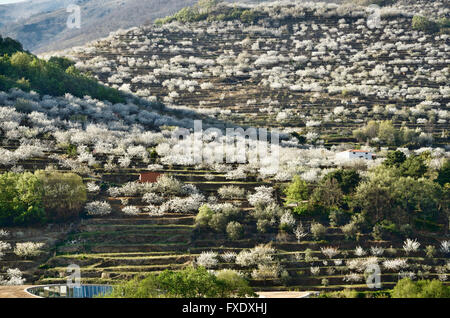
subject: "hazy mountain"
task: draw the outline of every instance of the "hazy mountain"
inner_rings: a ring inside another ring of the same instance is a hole
[[[71,3],[79,3],[86,2],[86,0],[79,1],[69,0],[30,0],[17,3],[15,3],[0,5],[0,26],[4,26],[12,23],[17,22],[22,19],[26,19],[36,14],[41,14],[41,13],[54,11],[59,9],[67,7]]]
[[[85,0],[79,1],[59,0],[53,1],[42,0],[36,1],[0,6],[0,17],[2,21],[7,21],[0,28],[0,34],[14,38],[23,43],[25,49],[37,53],[65,48],[83,44],[87,42],[107,35],[111,32],[121,28],[127,28],[151,22],[156,18],[172,14],[185,6],[192,5],[197,0]],[[68,4],[73,3],[81,5],[81,29],[67,29],[67,21],[70,14],[66,10]]]

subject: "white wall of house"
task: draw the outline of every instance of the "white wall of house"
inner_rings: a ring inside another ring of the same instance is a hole
[[[338,153],[336,156],[339,159],[349,159],[347,160],[354,159],[359,159],[359,158],[368,160],[372,160],[374,155],[372,152],[368,152],[356,151],[348,150],[350,151],[346,151]]]

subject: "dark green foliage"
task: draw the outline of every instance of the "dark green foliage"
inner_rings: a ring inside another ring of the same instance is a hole
[[[48,61],[49,63],[53,63],[58,66],[62,69],[65,70],[69,68],[70,66],[74,66],[75,64],[76,63],[67,58],[63,57],[56,57],[52,56]]]
[[[424,159],[420,156],[413,156],[413,155],[409,157],[401,164],[400,169],[402,175],[406,177],[410,177],[417,178],[423,177],[424,175],[427,171],[427,166],[425,163]]]
[[[391,221],[387,220],[383,220],[375,225],[372,230],[372,237],[376,240],[389,239],[391,235],[392,235],[398,232],[396,224],[395,224]]]
[[[324,180],[333,179],[337,181],[339,185],[341,190],[344,194],[348,194],[354,191],[361,181],[361,178],[359,174],[356,170],[352,169],[347,170],[343,169],[339,169],[329,173],[324,176]]]
[[[10,55],[6,55],[0,58],[0,90],[7,90],[16,87],[26,91],[33,90],[43,95],[61,96],[68,93],[81,98],[87,95],[100,100],[107,100],[113,103],[125,102],[125,99],[119,91],[100,84],[94,79],[86,75],[81,73],[73,66],[73,62],[64,58],[54,58],[47,62],[35,56],[25,52],[17,52]]]
[[[226,231],[230,239],[234,240],[238,240],[239,239],[243,236],[244,232],[244,228],[243,228],[242,224],[239,223],[235,221],[232,221],[228,223],[226,227]]]
[[[150,157],[152,160],[156,160],[159,156],[155,148],[152,148],[148,150],[150,155]]]
[[[72,158],[75,158],[77,155],[77,146],[73,144],[69,144],[65,147],[65,151],[68,156]]]
[[[440,28],[439,24],[422,16],[414,16],[412,20],[412,27],[413,29],[429,33],[433,33],[438,32]]]
[[[298,206],[293,209],[293,212],[299,216],[304,217],[310,217],[316,219],[322,219],[327,220],[328,218],[329,209],[324,206],[325,205],[313,203],[307,202],[308,203],[303,203],[298,205]]]
[[[300,133],[294,132],[290,134],[297,139],[299,144],[305,144],[307,140],[305,136],[298,134]]]
[[[396,150],[398,151],[393,151],[389,152],[386,159],[383,163],[385,166],[390,167],[399,167],[402,163],[406,161],[407,157],[406,156],[403,152]]]
[[[398,172],[401,176],[417,178],[423,177],[427,170],[427,166],[425,162],[425,156],[421,155],[420,156],[412,155],[407,158],[403,152],[397,150],[388,153],[386,160],[383,162],[384,166],[392,168],[398,168]]]
[[[447,286],[438,280],[422,280],[415,282],[408,278],[404,278],[398,282],[392,291],[392,297],[395,298],[450,298],[450,286]]]
[[[343,198],[343,194],[341,188],[335,178],[328,179],[322,180],[319,184],[314,190],[310,198],[310,202],[316,205],[321,205],[328,209],[333,208],[338,208],[341,204]]]
[[[442,207],[442,188],[436,183],[428,179],[423,178],[417,179],[410,177],[401,176],[397,169],[378,169],[369,179],[358,187],[352,202],[355,208],[364,212],[368,221],[373,224],[385,220],[391,221],[398,225],[407,224],[413,224],[415,218],[427,221],[438,222],[444,215]]]
[[[7,55],[11,55],[17,52],[22,52],[23,48],[21,43],[12,39],[8,37],[3,39],[1,35],[0,36],[0,56]]]
[[[388,6],[393,4],[397,2],[397,0],[372,0],[371,3],[374,4],[381,6]]]
[[[436,182],[443,186],[447,183],[450,183],[450,160],[447,159],[439,171],[438,176],[436,180]]]
[[[114,287],[112,294],[107,296],[113,298],[215,298],[219,297],[223,298],[236,297],[251,297],[255,296],[254,292],[245,280],[239,277],[236,272],[229,270],[220,271],[217,276],[208,272],[205,268],[201,267],[196,269],[189,267],[178,272],[166,270],[158,275],[152,274],[143,279],[135,279],[120,285]]]

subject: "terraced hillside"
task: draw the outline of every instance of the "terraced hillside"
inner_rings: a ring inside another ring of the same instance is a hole
[[[415,9],[420,7],[420,2],[417,7],[398,4],[404,11],[391,7],[380,9],[381,21],[377,28],[369,28],[367,8],[362,7],[312,4],[308,5],[279,4],[253,7],[254,21],[249,23],[238,20],[182,23],[174,22],[161,25],[145,26],[115,33],[109,37],[64,53],[77,61],[80,68],[94,73],[103,83],[151,99],[158,98],[168,104],[194,109],[201,113],[242,125],[285,127],[299,131],[313,131],[324,137],[332,138],[352,137],[352,130],[371,120],[391,119],[397,126],[405,126],[431,133],[440,143],[448,140],[447,116],[449,104],[448,80],[449,70],[449,36],[445,33],[429,33],[413,29],[412,18]],[[436,2],[433,12],[441,17],[448,15],[443,3]],[[224,6],[209,15],[215,17],[232,8]]]
[[[0,93],[0,186],[2,190],[0,234],[0,284],[24,284],[22,277],[29,283],[61,283],[67,280],[67,265],[80,265],[82,282],[116,283],[168,269],[202,266],[210,270],[234,269],[259,290],[315,290],[370,289],[366,282],[373,268],[381,270],[382,289],[388,289],[401,278],[436,278],[448,285],[450,246],[448,108],[449,104],[448,63],[448,35],[443,24],[433,33],[411,29],[411,15],[384,7],[380,28],[368,29],[366,8],[332,5],[276,3],[256,6],[219,6],[195,22],[168,21],[120,32],[86,47],[64,53],[77,59],[76,67],[94,73],[102,82],[127,92],[118,99],[100,100],[80,93],[44,95],[31,90],[39,79],[38,61],[21,51],[1,58],[0,68],[17,70],[8,82],[12,88]],[[262,140],[234,132],[232,142],[221,133],[234,125],[280,128],[279,140]],[[57,214],[74,193],[80,193],[69,219],[43,218]],[[47,63],[50,70],[71,74],[77,70],[65,59]],[[52,176],[70,176],[74,182],[60,185]],[[22,229],[28,215],[35,210],[37,221]],[[142,172],[157,177],[155,182],[139,182]],[[196,119],[204,120],[203,130],[192,132]],[[434,19],[446,14],[437,3]],[[39,191],[28,193],[28,181]],[[53,193],[62,193],[55,201]],[[19,73],[28,68],[34,72]]]

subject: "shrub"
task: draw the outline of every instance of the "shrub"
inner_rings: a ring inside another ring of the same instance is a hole
[[[99,201],[95,201],[87,204],[85,208],[87,212],[88,215],[96,216],[100,216],[107,215],[111,213],[111,208],[110,204],[104,201],[104,202]]]
[[[135,206],[127,206],[123,208],[122,209],[123,213],[130,216],[135,216],[139,214],[140,213],[139,208],[138,208]]]
[[[219,196],[223,199],[236,199],[245,197],[245,189],[235,186],[222,186],[218,191]]]
[[[60,68],[64,70],[68,69],[70,67],[75,65],[75,62],[65,57],[61,57],[53,56],[47,61],[50,63],[52,63],[56,65]]]
[[[445,254],[446,254],[450,253],[450,241],[448,240],[446,241],[442,241],[440,247],[441,252]]]
[[[17,52],[19,52],[23,51],[23,48],[21,43],[12,39],[8,37],[3,39],[0,35],[0,56],[7,55],[11,55]]]
[[[0,241],[0,261],[5,254],[4,255],[4,251],[5,251],[9,249],[11,249],[11,245],[10,244],[6,242]]]
[[[328,293],[320,293],[322,294],[318,297],[322,297],[326,298],[328,297],[335,298],[358,298],[360,297],[360,293],[358,291],[351,289],[343,289],[345,290]]]
[[[408,278],[403,278],[395,286],[392,291],[392,297],[395,298],[450,298],[450,286],[447,286],[438,280],[422,280],[415,282]]]
[[[312,249],[308,248],[307,248],[304,253],[305,255],[305,260],[306,262],[310,262],[314,260],[315,259],[314,255],[314,251]]]
[[[252,289],[249,285],[247,281],[237,272],[233,270],[229,269],[224,269],[217,272],[216,275],[218,281],[225,285],[224,288],[231,296],[237,297],[241,297],[256,296]]]
[[[282,267],[278,264],[258,264],[258,265],[257,269],[254,269],[251,274],[251,277],[256,280],[269,280],[278,279],[283,271]]]
[[[25,258],[33,257],[37,256],[42,253],[41,249],[44,245],[44,243],[26,242],[22,243],[17,243],[14,249],[14,252],[17,256]]]
[[[436,252],[436,248],[434,246],[430,245],[428,245],[428,247],[427,245],[425,249],[426,255],[427,257],[432,258],[435,256]]]
[[[311,226],[311,230],[310,228],[311,233],[316,240],[323,238],[326,233],[327,230],[325,226],[319,223],[312,223]]]
[[[225,253],[221,255],[221,257],[224,261],[229,263],[230,262],[234,262],[234,261],[236,258],[237,254],[234,252],[225,252]]]
[[[273,226],[273,224],[270,220],[264,219],[258,219],[256,224],[258,232],[262,233],[266,233],[270,231]]]
[[[172,177],[172,176],[163,175],[159,177],[158,177],[157,181],[154,185],[156,193],[157,192],[166,195],[177,195],[182,194],[183,186],[183,184],[178,180]]]
[[[8,286],[17,285],[23,285],[25,281],[25,280],[22,276],[22,272],[17,268],[14,269],[10,268],[7,271],[7,279],[0,275],[0,285],[10,285]]]
[[[214,252],[210,251],[211,252],[203,252],[197,257],[196,262],[199,266],[202,266],[206,268],[213,268],[217,266],[218,262],[217,258],[218,254]]]
[[[430,20],[425,17],[421,16],[414,16],[412,20],[412,27],[413,29],[425,32],[431,33],[438,32],[439,30],[439,25],[435,22]]]
[[[341,229],[346,239],[350,240],[351,239],[355,239],[358,231],[358,227],[355,222],[351,222],[341,227]]]
[[[412,240],[408,238],[404,243],[403,248],[407,255],[408,254],[412,252],[416,252],[419,249],[420,245],[420,243],[416,240]]]
[[[239,223],[235,221],[232,221],[231,223],[230,221],[226,227],[226,231],[230,239],[234,240],[238,240],[239,239],[243,236],[244,232],[244,228],[243,228],[242,224]]]
[[[288,203],[298,203],[302,201],[307,200],[309,196],[309,190],[306,182],[299,177],[301,176],[294,176],[293,179],[284,192]]]
[[[296,221],[294,217],[291,212],[287,211],[281,216],[280,221],[280,230],[284,231],[285,232],[291,232],[293,229],[296,223]]]
[[[226,229],[228,221],[228,217],[224,214],[219,212],[217,212],[213,214],[209,222],[208,226],[217,232],[224,232]]]
[[[296,236],[298,242],[300,243],[301,239],[302,239],[307,236],[307,232],[305,228],[304,228],[302,223],[300,223],[296,228],[294,231],[294,235]]]
[[[204,227],[208,227],[212,217],[214,215],[214,211],[208,206],[210,205],[204,204],[206,205],[202,205],[199,209],[199,212],[196,217],[195,220],[196,227],[197,226]]]
[[[256,265],[261,264],[271,264],[273,261],[273,257],[272,255],[276,252],[273,248],[268,245],[259,245],[249,250],[243,250],[237,255],[236,260],[236,264],[244,267]]]
[[[405,162],[407,158],[405,154],[401,151],[397,150],[398,151],[392,151],[388,153],[386,158],[383,162],[384,165],[388,167],[398,167],[403,163]]]
[[[81,177],[73,173],[63,173],[55,171],[43,171],[41,170],[34,173],[42,183],[43,189],[42,201],[48,220],[60,221],[79,216],[79,214],[82,210],[87,198],[86,188]]]
[[[334,247],[322,247],[321,250],[322,254],[323,254],[329,258],[331,258],[330,259],[339,254],[339,249]]]
[[[270,187],[262,186],[260,186],[255,188],[256,192],[252,194],[248,195],[248,202],[253,206],[265,206],[270,204],[274,202],[273,193],[274,189]]]
[[[240,18],[243,23],[253,23],[255,22],[257,18],[257,14],[254,11],[250,10],[244,10],[242,13]]]

